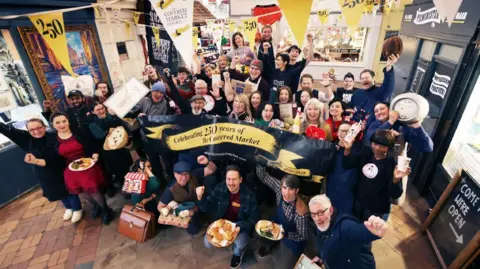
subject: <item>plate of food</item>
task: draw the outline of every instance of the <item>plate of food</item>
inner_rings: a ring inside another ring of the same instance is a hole
[[[273,222],[266,220],[261,220],[259,221],[258,221],[255,227],[256,232],[261,236],[267,238],[267,239],[277,241],[282,239],[283,237],[283,229],[282,225],[277,224]]]
[[[80,158],[70,163],[69,168],[70,170],[75,171],[83,171],[88,169],[94,166],[95,162],[93,159],[89,158]]]
[[[232,244],[236,238],[238,232],[234,229],[236,228],[236,224],[230,221],[222,219],[219,219],[210,225],[207,230],[207,239],[213,246],[221,248],[226,247]]]

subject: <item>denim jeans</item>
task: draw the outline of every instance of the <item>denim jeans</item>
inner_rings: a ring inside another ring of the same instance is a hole
[[[82,209],[82,207],[81,202],[78,195],[73,194],[69,194],[66,198],[62,199],[61,201],[66,209],[70,209],[74,211],[78,211]]]
[[[246,248],[248,244],[249,240],[249,236],[248,232],[240,232],[237,236],[233,244],[234,244],[234,248],[233,249],[234,255],[239,256],[241,256]],[[212,243],[211,245],[209,241],[208,243],[207,235],[205,235],[204,240],[204,244],[206,248],[210,249],[212,247]]]

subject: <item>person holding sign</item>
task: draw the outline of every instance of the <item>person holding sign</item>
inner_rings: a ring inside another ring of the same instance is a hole
[[[420,152],[433,152],[433,142],[422,126],[420,121],[409,124],[404,124],[398,121],[399,115],[398,111],[390,111],[388,103],[380,102],[374,106],[375,120],[369,126],[366,133],[366,139],[370,139],[377,129],[391,130],[396,138],[396,142],[400,142],[401,148],[404,148],[407,141],[416,150]],[[399,149],[400,150],[393,155],[395,157],[401,154],[403,150]]]
[[[286,175],[280,180],[273,177],[268,174],[265,167],[257,165],[256,170],[256,174],[260,181],[276,193],[277,209],[276,215],[271,219],[274,223],[282,225],[284,231],[284,235],[279,246],[277,241],[270,241],[264,240],[263,244],[258,250],[257,255],[261,258],[268,256],[275,247],[278,252],[274,260],[275,264],[275,268],[283,268],[288,269],[293,267],[304,250],[308,236],[308,229],[307,225],[308,221],[308,209],[305,203],[297,196],[300,189],[300,182],[299,178],[293,175]]]
[[[360,78],[362,83],[363,90],[358,90],[352,95],[351,100],[351,107],[359,110],[363,109],[364,110],[372,115],[374,114],[374,108],[376,103],[381,102],[388,102],[393,94],[395,81],[394,74],[393,65],[399,60],[399,55],[389,55],[386,66],[383,71],[384,73],[384,79],[383,84],[379,87],[375,85],[374,81],[375,73],[371,70],[367,69],[363,70],[360,74]]]
[[[239,167],[235,165],[229,165],[226,169],[226,182],[218,183],[212,193],[204,198],[205,187],[197,187],[196,191],[199,207],[202,212],[207,212],[211,214],[213,220],[224,219],[234,222],[239,232],[234,242],[233,253],[230,266],[233,268],[239,268],[242,262],[249,239],[249,235],[254,229],[255,224],[259,221],[260,217],[257,206],[257,202],[254,194],[246,185],[242,184],[243,179]],[[204,243],[207,248],[211,248],[212,246],[205,235],[204,239]]]
[[[296,103],[293,102],[293,97],[291,89],[287,86],[282,86],[279,91],[273,89],[271,92],[269,103],[274,104],[275,111],[275,115],[276,115],[283,121],[291,125],[293,122],[295,116],[294,111],[296,111]]]
[[[249,66],[251,61],[255,58],[255,56],[250,47],[246,46],[245,43],[243,36],[240,32],[237,32],[232,35],[231,43],[233,47],[227,54],[228,57],[232,59],[236,56],[240,57],[240,64],[247,66]]]
[[[387,222],[378,217],[373,215],[369,216],[367,220],[362,223],[352,216],[341,212],[332,206],[330,199],[325,195],[316,195],[309,202],[309,208],[310,214],[315,224],[315,234],[316,250],[317,256],[312,259],[312,262],[322,266],[322,268],[337,269],[372,269],[376,268],[374,256],[368,247],[371,242],[382,238],[388,229]]]
[[[356,199],[354,209],[354,215],[360,220],[366,221],[370,216],[374,215],[379,217],[386,221],[389,217],[391,206],[391,200],[399,198],[403,194],[402,178],[409,175],[411,171],[409,167],[405,173],[397,169],[396,162],[393,157],[387,155],[389,149],[394,147],[395,139],[389,130],[378,130],[370,137],[371,145],[371,149],[365,148],[359,153],[355,154],[351,154],[353,144],[345,139],[343,143],[345,146],[343,161],[345,169],[355,168],[359,170],[360,176],[356,190]]]
[[[228,69],[229,76],[224,73],[225,85],[225,93],[228,101],[231,102],[236,92],[231,86],[231,79],[242,81],[252,84],[252,92],[260,91],[265,99],[265,101],[269,99],[270,92],[268,82],[265,78],[262,77],[264,65],[261,60],[252,60],[250,63],[250,69],[248,75],[242,74],[237,71],[236,68],[240,61],[240,57],[235,55],[232,59],[229,70]],[[226,84],[229,83],[229,85]]]
[[[174,201],[179,204],[187,202],[197,202],[196,191],[197,187],[205,184],[204,180],[208,176],[213,174],[217,170],[217,166],[203,155],[197,157],[198,164],[206,166],[203,168],[192,169],[190,165],[186,162],[179,162],[174,165],[173,169],[175,180],[166,188],[161,197],[157,207],[158,211],[161,212],[170,202]],[[195,212],[187,228],[187,232],[193,235],[199,232],[200,224],[199,215]],[[207,188],[215,187],[215,183],[213,186],[208,185]]]

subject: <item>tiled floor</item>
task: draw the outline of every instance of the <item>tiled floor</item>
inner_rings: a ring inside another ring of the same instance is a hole
[[[126,268],[130,269],[163,268],[167,269],[214,268],[228,268],[231,255],[229,251],[221,249],[208,250],[203,245],[203,238],[201,234],[191,237],[184,229],[170,227],[160,230],[155,238],[143,244],[138,244],[117,233],[116,221],[108,226],[102,226],[100,220],[94,221],[86,217],[79,223],[74,225],[62,219],[64,209],[60,202],[50,203],[42,196],[41,191],[35,191],[0,210],[0,268],[56,268],[77,268]],[[412,188],[408,191],[407,200],[402,206],[394,206],[388,223],[391,228],[382,240],[377,241],[372,245],[378,268],[398,269],[411,268],[427,269],[439,268],[437,261],[425,235],[418,232],[421,223],[425,218],[427,210],[427,203]],[[271,261],[259,263],[252,257],[241,267],[255,269],[274,268]],[[109,204],[119,211],[123,201],[117,196],[114,200],[109,200]]]

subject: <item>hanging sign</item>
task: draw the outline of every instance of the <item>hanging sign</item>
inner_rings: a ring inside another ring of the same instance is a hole
[[[317,13],[320,21],[322,24],[326,24],[328,22],[329,10],[325,9],[321,10],[320,9]]]
[[[368,14],[372,14],[374,5],[374,0],[366,0],[362,3],[364,4],[364,12]]]
[[[191,66],[192,62],[192,57],[191,57],[193,48],[192,39],[193,10],[194,2],[193,0],[170,0],[168,1],[150,0],[156,12],[178,51],[181,55],[187,66]]]
[[[138,24],[141,13],[139,12],[133,12],[133,19],[135,24]]]
[[[198,37],[199,29],[198,27],[194,27],[192,31],[192,40],[194,49],[197,50],[199,46],[198,41],[199,43]]]
[[[297,42],[298,46],[302,46],[305,38],[305,34],[307,30],[308,21],[310,16],[309,16],[311,9],[313,0],[299,0],[295,1],[289,0],[278,0],[281,9],[286,19]]]
[[[361,18],[362,18],[364,5],[363,4],[359,4],[356,0],[338,0],[338,4],[339,3],[341,8],[342,14],[348,27],[349,27],[349,31],[350,33],[354,31],[357,27],[360,22]]]
[[[59,12],[53,13],[46,13],[48,14],[30,16],[29,18],[32,22],[58,60],[69,74],[73,76],[76,75],[72,69],[68,51],[65,28],[64,26],[63,13]]]
[[[236,24],[236,20],[234,19],[227,19],[227,24],[229,28],[230,35],[231,35],[235,32],[234,31]]]
[[[243,28],[243,32],[245,37],[249,42],[250,47],[253,49],[255,46],[255,36],[257,31],[258,23],[258,18],[256,17],[250,17],[252,18],[243,19],[242,22]]]

